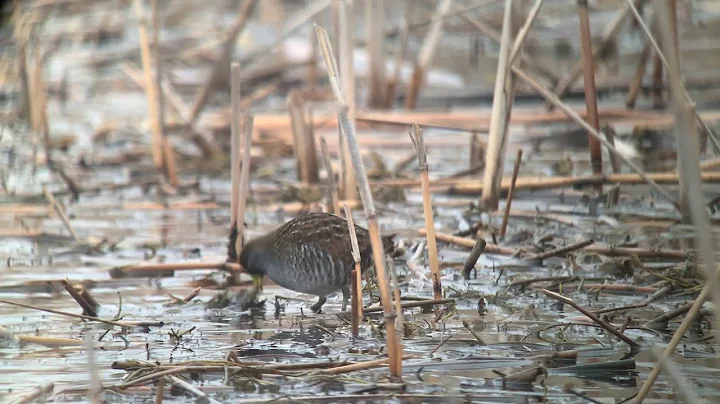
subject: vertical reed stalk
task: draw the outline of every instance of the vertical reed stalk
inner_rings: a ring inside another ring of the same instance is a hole
[[[138,19],[138,24],[141,56],[141,60],[144,73],[146,96],[148,105],[151,127],[151,146],[154,165],[159,169],[163,169],[163,148],[162,131],[158,117],[158,97],[157,93],[156,82],[153,77],[152,63],[150,49],[147,20],[143,4],[143,0],[134,0],[134,6],[136,15]]]
[[[411,11],[415,3],[411,1],[405,1],[405,15],[404,22],[396,41],[393,58],[394,64],[394,69],[392,74],[387,81],[387,88],[385,94],[384,108],[391,108],[394,102],[396,89],[399,82],[402,70],[403,59],[408,47],[410,18]]]
[[[239,253],[242,249],[244,237],[243,238],[244,228],[244,217],[249,189],[249,175],[251,160],[252,139],[254,127],[254,116],[250,114],[245,114],[243,118],[244,134],[243,150],[240,183],[240,192],[237,218],[238,216],[238,235],[236,243],[236,251]]]
[[[597,105],[597,93],[595,79],[595,63],[593,55],[588,6],[588,0],[577,0],[577,10],[580,23],[581,58],[583,67],[584,89],[587,118],[589,124],[597,131],[600,129]],[[602,151],[600,142],[591,135],[588,135],[589,141],[590,157],[592,169],[594,175],[602,175]],[[595,186],[597,192],[602,193],[602,183],[598,182]]]
[[[481,201],[483,206],[487,209],[493,210],[498,208],[500,188],[503,172],[503,166],[509,123],[512,107],[512,99],[514,95],[515,78],[509,71],[512,65],[508,64],[513,30],[512,23],[512,10],[513,0],[506,0],[500,49],[499,53],[489,133],[489,140],[485,159],[486,165],[483,191]]]
[[[319,182],[319,178],[317,158],[314,137],[306,118],[306,110],[305,103],[301,95],[296,91],[292,91],[288,96],[288,105],[292,125],[295,155],[297,163],[298,179],[310,184],[315,184]]]
[[[521,163],[523,152],[522,148],[518,151],[513,171],[510,187],[508,192],[504,214],[500,234],[500,238],[503,239],[505,238],[506,230],[509,218],[509,215],[514,194],[517,179]]]
[[[361,267],[360,262],[361,257],[359,249],[355,227],[351,209],[345,204],[343,204],[346,219],[348,222],[349,233],[351,240],[352,253],[354,261],[354,268],[351,273],[352,291],[351,310],[352,332],[353,337],[357,339],[359,332],[359,324],[363,314],[362,309]]]
[[[368,60],[368,108],[382,108],[385,100],[386,82],[386,59],[384,55],[385,5],[385,0],[365,0],[365,20],[367,40]]]
[[[340,79],[343,85],[342,89],[345,95],[345,101],[348,108],[348,117],[354,125],[355,121],[356,108],[355,93],[355,79],[353,58],[354,44],[353,36],[354,28],[354,22],[352,12],[353,0],[340,0],[339,5],[339,22],[340,36],[338,41],[340,46],[339,53]],[[344,200],[354,201],[358,199],[357,181],[355,171],[352,169],[350,151],[342,133],[342,128],[338,127],[341,170],[341,185],[340,190]]]
[[[228,248],[228,262],[237,262],[239,252],[236,246],[238,238],[238,229],[243,226],[243,218],[238,219],[238,212],[240,193],[240,132],[240,123],[241,77],[240,67],[239,63],[233,62],[231,69],[231,105],[232,110],[231,131],[231,149],[230,153],[231,167],[231,200],[230,223],[230,238]]]
[[[163,166],[166,177],[171,185],[176,186],[179,184],[173,152],[172,146],[164,128],[165,124],[165,112],[164,95],[162,91],[162,68],[159,45],[159,34],[161,25],[159,9],[158,10],[159,0],[152,0],[153,43],[153,52],[155,68],[155,93],[157,97],[157,119],[162,141],[163,161]]]
[[[331,161],[329,156],[327,143],[324,137],[321,140],[321,149],[323,165],[327,173],[327,178],[329,193],[329,200],[327,208],[328,212],[333,212],[336,216],[341,216],[337,187],[333,170],[332,169]]]
[[[423,203],[426,234],[428,252],[433,283],[433,291],[434,299],[442,299],[442,287],[441,282],[434,223],[427,157],[422,132],[420,128],[417,124],[413,123],[413,132],[410,133],[410,137],[417,154],[419,166],[421,173],[421,182],[423,197]]]
[[[602,33],[602,38],[599,44],[593,48],[593,59],[597,59],[602,52],[614,39],[621,30],[625,21],[629,14],[629,10],[626,4],[622,4],[619,8],[613,19],[607,24]],[[582,73],[583,69],[582,59],[574,63],[566,77],[559,82],[552,91],[553,94],[559,97],[563,96],[571,86],[575,83]],[[556,107],[551,103],[547,103],[548,110],[552,110]],[[637,4],[643,3],[648,0],[632,0]]]
[[[395,323],[396,314],[391,300],[387,274],[385,270],[384,247],[380,235],[377,219],[377,215],[356,138],[355,129],[355,122],[348,117],[348,109],[340,80],[336,63],[329,42],[327,31],[315,25],[316,34],[326,65],[330,82],[337,104],[339,124],[345,137],[355,171],[359,189],[367,220],[373,254],[373,259],[376,270],[383,308],[385,321],[388,350],[388,357],[391,375],[398,378],[402,377],[402,347],[397,338]]]
[[[433,16],[431,24],[417,58],[412,79],[409,85],[406,101],[406,108],[411,110],[415,108],[417,100],[425,78],[425,73],[430,66],[443,33],[443,25],[445,16],[450,10],[454,0],[439,0],[435,13]]]
[[[634,109],[637,98],[640,92],[650,56],[652,52],[651,44],[648,42],[643,49],[636,68],[625,103],[628,109]]]
[[[49,126],[47,120],[47,104],[44,79],[42,69],[42,59],[40,53],[36,51],[32,74],[31,87],[31,101],[30,105],[31,109],[32,127],[34,131],[42,136],[42,140],[45,151],[45,161],[48,166],[52,166],[52,148],[50,142]]]

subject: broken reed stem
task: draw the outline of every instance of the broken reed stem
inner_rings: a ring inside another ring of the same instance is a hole
[[[528,261],[541,261],[548,258],[558,256],[562,256],[570,252],[582,249],[590,245],[594,244],[594,240],[590,239],[555,249],[544,253],[538,254],[531,256],[523,258]]]
[[[593,55],[588,6],[588,0],[577,0],[577,10],[580,23],[581,58],[584,83],[584,92],[588,123],[597,131],[600,130],[597,103],[597,93],[595,79],[595,63]],[[601,175],[603,171],[602,168],[602,151],[600,142],[591,135],[588,135],[589,139],[589,147],[592,170],[594,175]],[[602,194],[602,184],[595,184],[595,190]]]
[[[362,278],[360,262],[361,258],[357,238],[354,222],[351,209],[345,204],[343,204],[346,219],[348,223],[349,234],[351,239],[352,254],[354,261],[354,268],[351,273],[352,284],[351,307],[352,331],[353,338],[357,338],[359,333],[359,324],[362,317],[362,295],[361,278]]]
[[[323,165],[327,173],[327,178],[329,193],[329,199],[327,208],[328,212],[332,211],[336,216],[341,216],[337,186],[328,151],[327,142],[323,136],[321,139],[321,149]]]
[[[191,126],[195,125],[201,113],[209,98],[210,92],[221,79],[224,72],[227,72],[227,66],[232,58],[233,51],[237,39],[244,29],[252,14],[258,0],[246,0],[235,21],[229,32],[211,72],[206,83],[200,91],[196,100],[191,110],[188,120]]]
[[[339,71],[342,90],[345,95],[345,102],[348,109],[347,114],[354,127],[356,115],[355,86],[355,78],[353,57],[354,47],[353,35],[354,31],[354,20],[352,10],[353,0],[340,0],[338,5],[339,27]],[[346,143],[341,127],[338,126],[340,158],[340,192],[344,200],[358,200],[358,195],[356,174],[352,167],[350,152]]]
[[[78,304],[83,310],[83,314],[92,317],[98,317],[96,310],[96,307],[94,307],[88,302],[84,298],[70,283],[65,280],[61,280],[60,283],[71,296]]]
[[[319,183],[319,176],[315,143],[313,133],[306,117],[306,104],[299,92],[295,91],[290,91],[287,102],[290,116],[293,135],[293,143],[297,166],[298,180],[310,184],[315,184]]]
[[[433,283],[433,295],[436,300],[442,298],[442,285],[441,285],[439,264],[433,216],[432,199],[430,188],[429,173],[426,151],[424,146],[423,135],[420,128],[417,124],[413,123],[413,131],[409,134],[417,155],[419,165],[423,196],[423,202],[425,226],[428,230],[426,235],[428,252]]]
[[[149,41],[147,20],[143,4],[143,0],[134,0],[134,6],[136,15],[138,19],[138,23],[141,57],[141,62],[144,74],[145,87],[151,126],[151,147],[154,165],[159,169],[163,169],[163,150],[162,129],[158,120],[158,97],[157,93],[156,82],[153,78],[153,72]]]
[[[522,159],[523,151],[522,149],[518,150],[518,151],[514,167],[509,191],[507,196],[505,209],[502,223],[500,233],[500,238],[504,239],[505,237],[510,211],[515,189],[517,179]]]
[[[42,58],[39,51],[36,50],[34,60],[30,90],[30,94],[31,100],[30,104],[31,110],[30,110],[32,121],[31,121],[33,130],[38,134],[42,136],[42,141],[45,152],[45,161],[48,166],[52,166],[52,148],[50,140],[49,126],[47,119],[47,101],[44,78],[42,68]]]
[[[91,321],[94,321],[123,328],[133,328],[137,325],[128,323],[102,319],[100,318],[83,315],[81,315],[45,308],[28,305],[22,303],[16,302],[0,299],[0,303],[26,308],[34,310],[41,311],[64,316],[69,317]]]
[[[162,68],[159,44],[159,37],[161,22],[158,7],[160,0],[152,0],[153,44],[153,52],[155,68],[155,73],[154,90],[157,102],[157,114],[156,118],[162,143],[162,152],[164,173],[168,181],[172,186],[176,187],[179,183],[172,146],[169,137],[165,132],[165,108],[164,95],[162,89]]]
[[[47,188],[48,187],[43,186],[43,192],[48,201],[51,205],[65,227],[70,234],[72,238],[76,243],[79,239],[73,228],[67,215],[63,208],[58,202],[53,195]]]
[[[518,32],[513,44],[512,48],[510,52],[509,61],[509,65],[514,65],[517,58],[520,55],[522,47],[535,19],[539,13],[542,6],[544,0],[537,0],[535,4],[531,10],[524,24]]]
[[[384,248],[380,235],[377,219],[377,215],[356,138],[354,121],[348,117],[348,109],[340,80],[338,76],[338,71],[329,41],[327,31],[315,24],[315,32],[325,61],[329,79],[337,104],[339,124],[345,137],[355,171],[359,189],[368,224],[368,228],[373,254],[373,258],[384,311],[390,370],[392,376],[400,378],[402,374],[402,347],[397,338],[395,324],[396,313],[391,301],[388,279],[385,269],[384,254]]]
[[[382,108],[385,101],[386,81],[386,60],[383,49],[384,41],[385,17],[385,0],[365,0],[365,20],[367,40],[368,65],[368,108]]]
[[[576,303],[573,300],[554,292],[544,289],[540,290],[547,296],[553,299],[569,305],[588,317],[607,331],[626,343],[634,350],[639,349],[640,345],[636,342],[622,333],[618,331],[615,327],[596,316],[595,314]]]
[[[631,83],[625,103],[628,109],[634,109],[638,96],[642,87],[643,79],[645,76],[649,59],[652,52],[651,44],[648,42],[643,49],[638,62],[633,79]]]
[[[630,11],[624,3],[618,10],[614,17],[605,27],[602,33],[602,37],[600,43],[593,47],[592,55],[593,59],[597,59],[602,52],[620,31],[626,18]],[[551,92],[554,96],[562,97],[581,75],[583,70],[583,64],[582,59],[574,63],[566,77],[559,82]],[[549,101],[547,106],[548,110],[552,110],[557,106]],[[634,0],[637,5],[648,0]]]
[[[485,240],[480,237],[475,243],[472,249],[465,262],[462,270],[463,276],[465,280],[469,280],[470,277],[470,273],[475,266],[479,258],[484,251],[487,244]]]
[[[166,383],[164,378],[163,378],[159,380],[158,381],[156,387],[155,395],[155,399],[154,403],[157,404],[162,404],[164,397],[165,389],[165,385]]]
[[[244,239],[244,215],[246,207],[247,199],[249,192],[249,175],[251,160],[252,137],[254,128],[254,115],[249,114],[245,114],[243,121],[245,138],[243,144],[243,151],[240,184],[240,191],[238,207],[237,222],[238,223],[237,230],[236,250],[238,253],[242,250]]]
[[[509,123],[514,95],[515,77],[508,72],[511,66],[509,62],[509,54],[511,45],[513,28],[512,23],[512,0],[506,0],[505,5],[500,47],[496,75],[489,131],[489,139],[485,158],[486,166],[483,183],[485,184],[481,199],[483,208],[494,210],[498,207],[500,188],[503,172],[504,157],[507,141]]]
[[[414,69],[414,72],[406,96],[406,108],[411,110],[415,108],[419,93],[424,83],[425,73],[430,66],[443,33],[443,28],[444,18],[450,10],[454,0],[440,0],[437,5],[436,11],[432,18],[431,24],[418,55]]]

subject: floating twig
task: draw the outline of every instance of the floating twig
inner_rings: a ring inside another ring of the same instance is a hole
[[[582,249],[594,243],[594,240],[590,239],[591,240],[586,240],[563,247],[558,248],[554,250],[548,251],[544,253],[538,254],[531,256],[523,258],[528,261],[541,261],[547,258],[559,256],[562,256],[570,252]]]
[[[70,234],[72,238],[77,243],[79,239],[73,228],[67,215],[65,211],[61,205],[57,201],[51,192],[43,185],[43,191],[47,199],[65,227]]]
[[[576,303],[573,300],[554,292],[544,289],[540,289],[546,296],[571,306],[585,315],[604,329],[617,337],[635,349],[640,348],[639,344],[619,331],[614,327],[598,317],[590,311]]]
[[[0,303],[2,303],[25,308],[41,311],[47,312],[64,316],[91,321],[94,321],[106,324],[120,327],[125,328],[133,328],[137,326],[137,323],[121,322],[111,320],[107,320],[95,317],[81,315],[45,308],[39,307],[1,299]]]

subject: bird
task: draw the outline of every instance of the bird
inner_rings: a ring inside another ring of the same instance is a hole
[[[262,290],[263,279],[266,275],[279,286],[298,292],[318,296],[320,300],[310,308],[315,313],[319,313],[329,294],[339,291],[343,293],[342,311],[346,310],[350,294],[351,272],[355,265],[347,219],[330,213],[316,212],[301,215],[285,223],[275,230],[261,237],[251,240],[242,248],[238,261],[245,271],[252,276],[254,291]],[[360,257],[361,268],[364,273],[372,264],[372,251],[369,233],[365,228],[355,225]],[[382,236],[383,248],[385,254],[394,252],[394,234]]]

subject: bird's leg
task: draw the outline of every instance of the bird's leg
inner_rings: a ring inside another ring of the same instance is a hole
[[[316,314],[320,312],[321,308],[324,304],[326,301],[326,297],[322,296],[319,296],[319,299],[317,303],[312,306],[311,305],[311,310]]]
[[[348,287],[344,287],[342,290],[343,298],[342,307],[341,311],[346,311],[348,302],[351,296],[351,295],[350,291]]]

